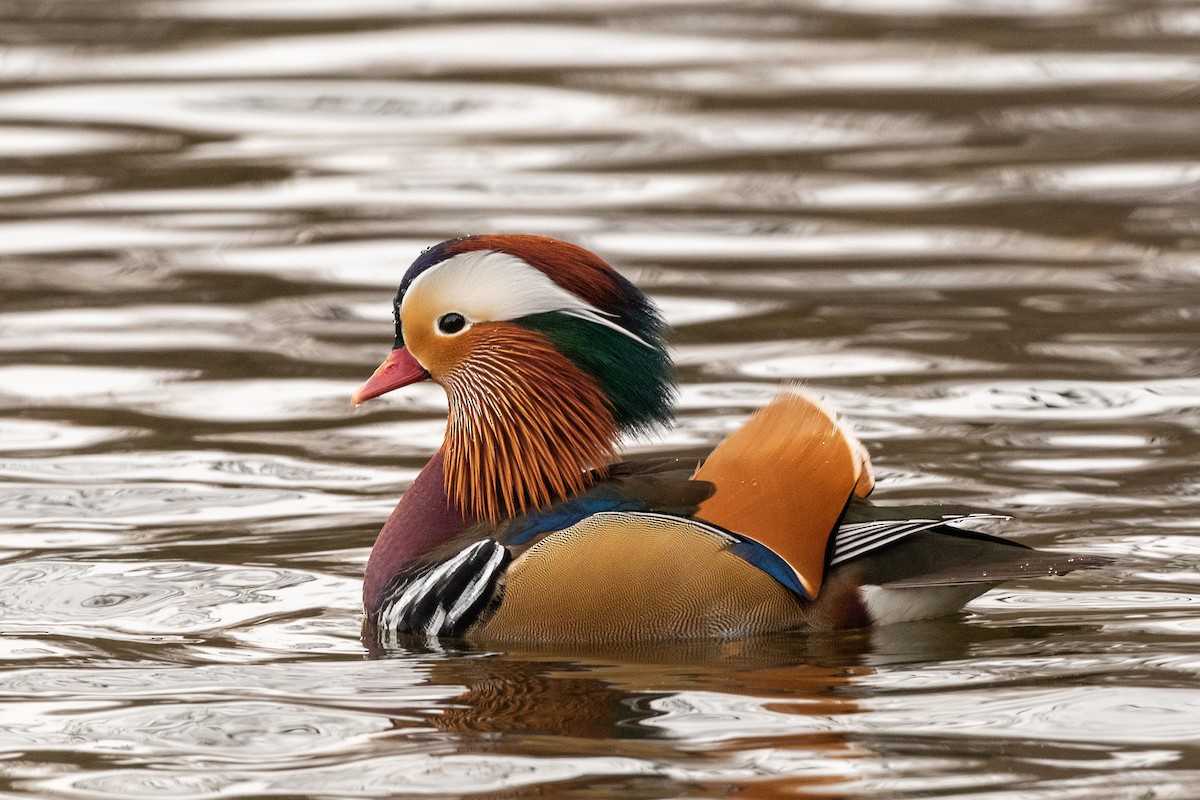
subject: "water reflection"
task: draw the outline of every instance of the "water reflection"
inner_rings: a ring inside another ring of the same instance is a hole
[[[837,766],[839,760],[856,755],[838,718],[859,711],[853,699],[838,696],[838,690],[849,686],[854,670],[798,664],[794,642],[764,640],[720,644],[698,643],[652,648],[631,661],[628,650],[606,654],[602,651],[562,654],[551,649],[431,662],[430,679],[439,684],[462,684],[467,690],[429,722],[439,730],[477,739],[505,733],[509,744],[500,750],[515,753],[540,750],[540,741],[556,741],[555,753],[590,759],[601,753],[611,758],[636,759],[635,774],[666,778],[716,790],[738,789],[754,797],[772,796],[814,786],[834,787],[851,776]],[[840,656],[853,647],[843,642],[835,647]],[[406,653],[393,651],[389,657],[402,657]]]

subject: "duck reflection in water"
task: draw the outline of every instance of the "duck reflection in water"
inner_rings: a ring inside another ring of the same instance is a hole
[[[427,673],[430,685],[462,685],[466,690],[423,718],[428,730],[453,735],[457,752],[506,753],[523,757],[635,759],[640,762],[663,765],[679,760],[681,741],[688,740],[688,773],[714,775],[711,783],[699,780],[699,792],[723,794],[734,788],[745,797],[775,797],[802,787],[827,786],[844,778],[831,773],[750,776],[758,767],[740,767],[748,780],[730,781],[730,763],[753,762],[749,754],[761,749],[792,752],[805,759],[851,758],[865,752],[847,740],[837,718],[860,711],[849,690],[856,676],[872,672],[866,667],[821,665],[821,651],[837,660],[855,659],[866,638],[853,633],[836,641],[800,643],[787,637],[754,637],[732,642],[663,643],[653,647],[533,647],[497,652],[407,649],[375,650],[375,656],[403,659]],[[659,774],[620,777],[628,796],[653,796],[660,791],[678,791],[678,770],[663,768]],[[511,796],[561,796],[562,786],[516,791]],[[412,715],[404,712],[400,727],[412,731]],[[586,782],[593,788],[609,779],[592,777]],[[725,720],[714,724],[714,714]]]
[[[394,709],[398,729],[412,737],[414,717],[421,720],[422,734],[451,735],[455,751],[555,758],[615,758],[661,765],[677,763],[684,748],[687,774],[712,776],[695,782],[698,794],[721,796],[735,790],[739,797],[768,798],[794,796],[795,791],[820,787],[825,797],[854,797],[837,789],[853,775],[851,761],[896,749],[895,743],[872,743],[852,717],[869,710],[860,705],[876,663],[955,660],[993,636],[1011,642],[1011,632],[938,620],[853,632],[766,635],[730,641],[700,641],[609,646],[583,645],[540,645],[486,651],[437,640],[389,648],[372,643],[372,657],[397,659],[425,674],[429,686],[462,686],[464,691],[430,708]],[[663,767],[660,774],[619,778],[638,783],[625,797],[678,793],[679,770]],[[504,796],[565,796],[560,786],[526,788]],[[590,787],[610,779],[591,777]],[[1029,636],[1044,636],[1046,631],[1030,631]]]

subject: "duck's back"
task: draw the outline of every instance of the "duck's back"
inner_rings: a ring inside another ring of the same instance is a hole
[[[828,541],[867,465],[860,446],[821,406],[803,394],[787,390],[726,439],[695,472],[694,479],[714,487],[692,518],[645,512],[602,512],[545,538],[514,561],[502,583],[503,596],[491,618],[478,627],[483,638],[610,641],[737,636],[806,626],[810,607],[802,601],[816,598],[824,572]]]

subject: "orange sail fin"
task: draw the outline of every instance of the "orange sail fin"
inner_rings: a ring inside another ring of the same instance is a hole
[[[696,472],[694,478],[714,483],[717,491],[700,506],[698,517],[753,539],[771,549],[789,565],[811,599],[817,597],[823,577],[827,543],[852,493],[864,497],[875,484],[866,451],[857,439],[814,399],[796,388],[783,390],[769,405],[755,413],[745,425],[726,438]]]

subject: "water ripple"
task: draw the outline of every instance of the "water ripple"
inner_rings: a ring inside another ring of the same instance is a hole
[[[548,24],[490,24],[477,22],[468,26],[436,25],[376,30],[326,33],[309,36],[285,36],[143,52],[93,54],[45,48],[11,48],[4,63],[6,75],[30,81],[57,81],[100,77],[135,79],[149,76],[178,78],[279,77],[314,74],[333,75],[370,69],[425,75],[513,69],[558,69],[643,66],[731,62],[752,56],[772,56],[784,52],[784,43],[760,43],[735,39],[630,31],[613,31],[598,27]],[[813,46],[830,52],[836,47],[823,42]],[[507,46],[518,39],[521,47]]]
[[[132,481],[118,484],[64,485],[14,481],[0,484],[0,503],[6,511],[3,523],[8,529],[21,528],[87,530],[135,529],[144,527],[189,525],[222,525],[239,521],[246,522],[340,513],[370,513],[382,507],[373,501],[310,490],[257,487],[228,487],[180,481],[172,483]]]
[[[0,453],[16,453],[28,451],[67,450],[83,449],[107,442],[136,438],[141,433],[134,429],[122,429],[82,426],[57,422],[25,419],[2,419],[0,423]]]
[[[680,347],[675,362],[683,365],[700,364],[708,372],[719,375],[738,374],[753,378],[786,379],[811,379],[902,374],[988,371],[995,368],[985,362],[958,357],[917,357],[911,350],[903,351],[871,350],[856,348],[847,342],[829,341],[819,343],[781,340],[772,343],[731,345],[721,344]]]
[[[1034,383],[1007,381],[985,384],[968,384],[942,387],[934,397],[914,398],[906,403],[904,413],[949,418],[972,418],[1047,420],[1095,420],[1136,418],[1200,408],[1200,381],[1184,378],[1175,380],[1139,381],[1049,381]]]
[[[910,697],[887,696],[870,700],[870,716],[863,721],[865,730],[906,726],[914,713],[921,714],[923,735],[953,732],[960,735],[999,736],[1050,740],[1160,744],[1192,742],[1200,733],[1200,694],[1195,689],[1128,686],[1090,686],[1057,688],[1009,688],[1001,695],[977,691],[956,691],[952,695],[916,694]]]
[[[42,782],[42,789],[89,797],[161,797],[164,793],[196,798],[310,794],[352,796],[393,796],[399,785],[408,796],[444,796],[449,786],[455,793],[482,794],[511,791],[542,784],[554,784],[582,778],[594,781],[610,777],[654,774],[660,770],[652,764],[627,758],[603,757],[538,758],[515,755],[412,755],[380,756],[342,765],[267,772],[240,773],[231,771],[202,773],[173,770],[147,771],[111,769],[102,773]]]
[[[1032,258],[1041,261],[1079,262],[1135,259],[1146,254],[1142,248],[1129,244],[1087,242],[985,228],[867,226],[823,223],[794,224],[785,234],[767,236],[751,229],[740,233],[711,230],[680,232],[664,230],[614,231],[591,235],[591,246],[616,258],[638,256],[666,262],[755,261],[798,263],[850,260],[880,260],[906,262],[916,257],[993,260]]]
[[[61,737],[91,753],[117,753],[128,756],[140,756],[170,754],[176,757],[193,754],[224,763],[256,763],[261,767],[265,756],[277,764],[308,756],[356,747],[355,738],[385,732],[392,726],[386,718],[376,715],[260,701],[234,701],[197,704],[161,704],[88,713],[74,712],[51,737]]]
[[[221,663],[189,667],[128,665],[116,668],[81,667],[9,671],[0,677],[0,694],[13,700],[68,699],[101,703],[169,698],[199,701],[215,697],[302,701],[368,710],[389,706],[432,704],[437,700],[450,700],[461,692],[461,687],[429,685],[429,667],[399,660],[395,661],[357,661],[273,663]]]
[[[653,83],[659,89],[718,96],[734,93],[763,97],[834,91],[867,91],[888,92],[909,91],[951,93],[1003,92],[1150,85],[1190,86],[1200,79],[1200,61],[1184,55],[1133,53],[1054,53],[1050,54],[934,53],[919,58],[893,59],[888,58],[858,59],[852,56],[829,63],[665,71],[656,75]]]
[[[52,483],[92,483],[101,475],[101,483],[155,479],[164,482],[224,484],[234,487],[260,486],[283,487],[298,491],[304,489],[364,489],[394,483],[396,476],[393,472],[335,465],[286,457],[203,451],[177,451],[159,452],[145,449],[134,457],[118,454],[101,454],[21,459],[0,459],[0,471],[6,479],[37,480]]]
[[[633,125],[623,111],[637,106],[630,100],[608,95],[514,84],[503,86],[462,83],[315,80],[301,83],[281,82],[124,83],[41,88],[7,93],[0,98],[0,115],[73,123],[150,126],[159,129],[235,134],[247,130],[263,133],[354,136],[396,134],[432,137],[470,134],[484,127],[496,134],[532,134],[548,129],[618,126],[621,131]]]
[[[176,136],[76,128],[68,129],[50,126],[0,124],[0,153],[13,158],[42,158],[59,155],[73,155],[111,151],[169,150],[179,144]]]
[[[356,582],[285,569],[162,562],[99,562],[84,564],[60,561],[29,561],[0,565],[0,617],[7,632],[53,631],[57,636],[122,638],[136,641],[155,636],[167,640],[226,630],[249,623],[320,608],[330,596],[355,599]]]

